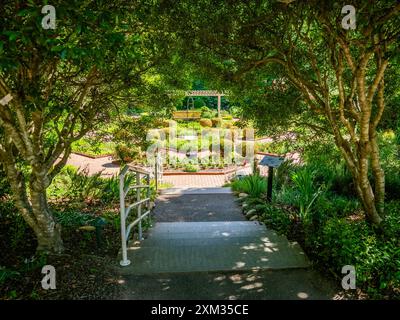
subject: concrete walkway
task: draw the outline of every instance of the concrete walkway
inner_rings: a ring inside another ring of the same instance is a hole
[[[159,197],[154,214],[156,223],[142,243],[131,245],[127,256],[132,262],[130,266],[118,269],[124,280],[124,299],[332,299],[335,292],[334,285],[309,268],[309,261],[298,244],[294,242],[290,242],[284,237],[258,223],[245,220],[232,195],[225,189],[210,189],[208,194],[204,188],[199,190],[193,189],[173,190]]]
[[[128,258],[134,263],[123,269],[124,273],[137,275],[150,274],[204,272],[265,270],[299,268],[308,268],[309,263],[300,247],[297,243],[289,243],[285,237],[279,236],[258,223],[247,221],[234,221],[224,222],[218,221],[216,222],[179,222],[157,223],[141,246],[130,248]]]
[[[235,202],[235,198],[230,192],[230,188],[174,188],[163,192],[157,199],[154,211],[154,217],[157,222],[174,222],[229,221],[244,221],[246,220],[242,214],[240,209]]]

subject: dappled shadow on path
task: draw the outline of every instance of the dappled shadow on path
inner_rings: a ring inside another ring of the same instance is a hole
[[[202,273],[188,273],[157,275],[148,275],[139,277],[131,276],[127,277],[127,284],[132,284],[129,286],[131,290],[125,292],[125,299],[175,299],[179,300],[184,299],[191,299],[195,300],[199,299],[210,300],[221,299],[225,300],[260,299],[288,299],[293,300],[316,299],[333,299],[338,289],[330,282],[314,271],[302,269],[295,269],[291,270],[258,271],[248,272]]]

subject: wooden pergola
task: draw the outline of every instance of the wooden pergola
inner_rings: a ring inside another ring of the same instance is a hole
[[[221,97],[224,96],[225,96],[225,94],[214,90],[190,90],[192,91],[187,91],[185,92],[185,96],[191,97],[208,96],[206,97],[215,96],[218,98],[218,117],[222,116],[221,115]]]

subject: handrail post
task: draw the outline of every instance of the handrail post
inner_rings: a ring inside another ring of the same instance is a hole
[[[126,234],[125,203],[125,196],[124,192],[125,184],[125,174],[121,173],[119,177],[120,181],[119,180],[120,204],[120,208],[121,230],[122,252],[122,260],[120,261],[120,265],[123,266],[128,266],[131,262],[127,258],[127,243]]]
[[[150,210],[151,210],[150,203],[151,203],[150,198],[151,193],[150,192],[150,174],[146,175],[147,192],[146,198],[147,197],[149,199],[147,203],[147,211]],[[148,217],[148,221],[150,221],[150,214]]]
[[[137,208],[137,210],[139,221],[139,241],[142,241],[142,231],[141,214],[141,204],[139,204]],[[137,187],[136,194],[137,202],[139,202],[141,197],[141,190],[138,188]],[[136,184],[139,185],[140,185],[141,181],[140,182],[141,176],[139,172],[136,172]]]
[[[155,158],[155,172],[154,176],[155,180],[155,189],[157,193],[158,190],[158,158],[156,153]]]

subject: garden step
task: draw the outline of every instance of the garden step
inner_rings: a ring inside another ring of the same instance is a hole
[[[177,233],[182,232],[201,232],[220,231],[249,230],[265,230],[265,226],[259,222],[243,221],[216,221],[210,222],[206,221],[201,221],[197,222],[157,222],[150,232],[155,232],[159,233],[166,232],[170,233],[171,232]]]
[[[148,236],[138,247],[133,246],[128,249],[128,258],[132,263],[120,271],[124,274],[144,274],[167,273],[198,272],[225,271],[234,270],[268,270],[296,268],[305,268],[310,265],[304,253],[296,242],[289,242],[284,236],[280,236],[256,222],[238,221],[231,222],[195,222],[157,223]]]
[[[252,235],[247,232],[243,234],[237,232],[228,236],[213,235],[205,238],[205,233],[202,233],[200,237],[191,237],[187,234],[179,234],[183,237],[170,237],[166,238],[162,237],[157,237],[145,239],[140,245],[142,247],[154,247],[175,246],[209,246],[217,244],[227,244],[247,246],[249,245],[262,246],[266,247],[268,246],[272,246],[279,241],[283,241],[286,237],[271,234],[267,236],[264,234]]]
[[[217,235],[225,236],[230,235],[228,234],[237,232],[241,233],[246,232],[250,233],[258,231],[265,231],[266,229],[264,225],[258,222],[242,221],[217,221],[215,222],[159,222],[149,231],[149,237],[159,237],[163,235],[167,235],[167,237],[173,237],[180,234],[186,234],[190,237],[219,236]]]

